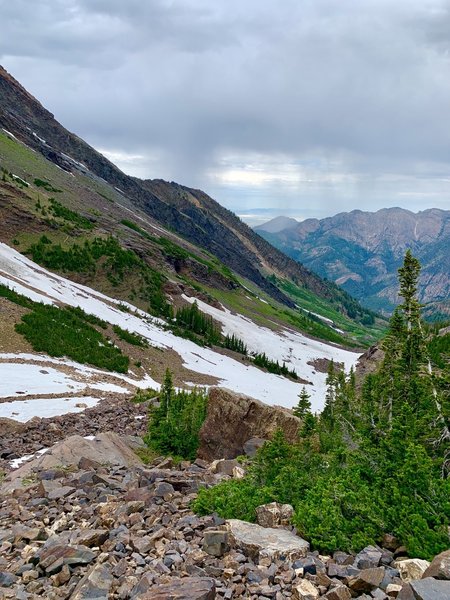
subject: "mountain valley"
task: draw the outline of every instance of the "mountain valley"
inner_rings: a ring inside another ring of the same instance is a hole
[[[444,211],[426,211],[418,216],[392,208],[375,219],[406,223],[404,237],[382,225],[370,237],[365,213],[354,211],[351,241],[338,236],[336,220],[298,223],[281,217],[258,234],[204,192],[161,179],[143,180],[127,175],[66,128],[0,66],[0,598],[66,600],[352,600],[443,600],[450,597],[449,544],[449,381],[450,331],[441,325],[422,325],[415,287],[421,264],[407,251],[411,227],[424,263],[423,301],[435,301],[434,314],[446,315],[448,259],[445,249],[450,220]],[[389,311],[397,301],[398,285],[403,303],[390,322],[375,311]],[[296,260],[303,247],[313,257],[305,267]],[[356,300],[354,282],[366,283],[363,293]],[[379,279],[372,289],[368,273]],[[393,281],[401,265],[399,284]]]

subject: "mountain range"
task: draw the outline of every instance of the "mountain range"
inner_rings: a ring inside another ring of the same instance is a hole
[[[401,264],[406,250],[410,249],[421,262],[422,268],[419,290],[419,298],[426,306],[426,314],[430,317],[447,319],[450,312],[450,211],[430,209],[416,213],[400,208],[386,208],[373,213],[357,210],[322,219],[310,219],[292,224],[292,219],[281,221],[287,225],[280,230],[280,221],[276,219],[254,228],[258,233],[284,252],[323,277],[336,283],[370,309],[389,314],[399,301],[397,293],[397,270]]]

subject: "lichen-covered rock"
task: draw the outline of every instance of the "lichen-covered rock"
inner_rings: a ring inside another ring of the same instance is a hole
[[[293,600],[316,600],[320,597],[320,593],[319,589],[308,580],[302,579],[292,587],[292,596]]]
[[[414,558],[410,559],[398,560],[393,563],[394,568],[398,569],[400,576],[403,581],[407,583],[416,580],[421,579],[427,569],[431,565],[428,561],[421,559]]]
[[[282,556],[291,561],[300,558],[305,557],[309,549],[309,543],[291,532],[286,530],[280,529],[265,528],[255,524],[233,519],[226,522],[227,527],[230,534],[230,541],[231,545],[242,550],[244,554],[254,558],[268,557],[273,558],[277,558]]]
[[[289,525],[290,521],[292,518],[294,511],[293,507],[289,504],[281,504],[273,501],[272,503],[261,505],[256,508],[257,520],[258,524],[264,527],[274,528],[282,526],[283,527]]]

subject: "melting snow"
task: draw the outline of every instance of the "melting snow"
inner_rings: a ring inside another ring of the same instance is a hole
[[[39,457],[45,453],[50,449],[48,448],[44,448],[40,450],[33,454],[25,455],[19,458],[15,459],[13,459],[10,463],[11,468],[15,469],[17,468],[22,464],[34,458],[35,458]]]
[[[91,289],[54,274],[37,265],[5,244],[0,243],[0,280],[28,297],[44,294],[47,301],[65,303],[72,306],[79,306],[88,313],[96,315],[106,321],[143,336],[154,346],[164,349],[172,349],[179,354],[185,367],[199,373],[217,378],[222,385],[238,392],[252,396],[267,403],[291,407],[297,403],[301,385],[283,377],[263,372],[245,361],[236,360],[178,337],[160,327],[162,321],[152,317],[130,305],[126,306],[134,312],[122,312],[118,306],[124,304]],[[278,333],[255,324],[249,319],[199,303],[200,307],[223,323],[225,332],[236,334],[245,341],[250,350],[265,352],[270,358],[285,362],[296,369],[299,376],[313,383],[308,389],[314,410],[321,410],[324,403],[326,374],[316,372],[306,361],[318,358],[328,358],[338,362],[344,362],[347,369],[357,361],[359,354],[312,340],[293,330],[285,329]],[[150,387],[158,387],[151,379],[147,378]]]
[[[7,418],[22,422],[26,422],[34,417],[48,418],[69,413],[82,412],[86,407],[94,407],[100,399],[88,396],[78,397],[44,398],[0,403],[0,418]]]

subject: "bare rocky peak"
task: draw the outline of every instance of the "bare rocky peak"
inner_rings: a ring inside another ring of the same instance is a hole
[[[396,256],[403,254],[406,249],[416,244],[426,244],[436,240],[443,236],[450,235],[450,212],[438,209],[429,209],[416,213],[398,207],[382,209],[374,213],[357,210],[347,213],[343,213],[321,220],[309,219],[298,224],[295,229],[295,235],[302,239],[313,232],[319,232],[323,235],[331,234],[348,241],[354,242],[371,251],[376,251],[382,245],[387,245]]]
[[[287,229],[291,229],[295,228],[298,224],[297,220],[292,218],[280,215],[261,225],[254,227],[254,231],[266,231],[270,233],[277,233]]]

